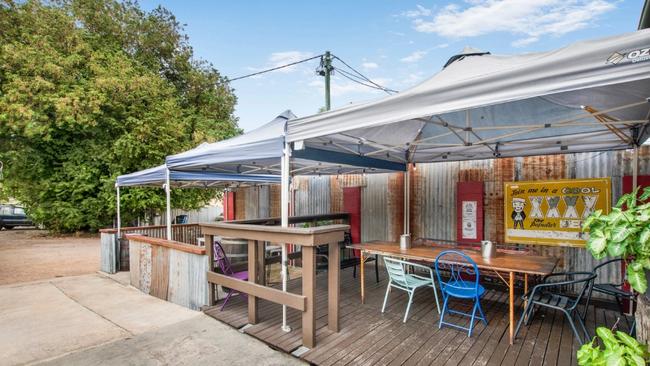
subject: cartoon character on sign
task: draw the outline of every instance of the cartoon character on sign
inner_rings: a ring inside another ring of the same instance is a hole
[[[525,199],[521,198],[513,198],[512,201],[513,210],[511,214],[514,224],[514,229],[517,229],[518,225],[521,229],[524,229],[524,222],[526,215],[524,212],[524,208],[526,203]]]

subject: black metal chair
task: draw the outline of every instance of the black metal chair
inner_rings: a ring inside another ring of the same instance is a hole
[[[594,283],[591,287],[588,293],[585,310],[589,305],[591,300],[592,292],[595,291],[602,294],[614,297],[616,300],[622,315],[625,311],[623,304],[623,300],[627,300],[632,302],[636,301],[636,295],[633,291],[624,289],[623,287],[626,281],[625,276],[620,283],[607,282],[605,283]],[[617,259],[612,259],[595,266],[593,270],[594,275],[598,276],[598,273],[602,268],[624,262],[622,258],[615,258]],[[634,321],[629,333],[634,334],[636,323],[636,321]],[[587,313],[586,310],[582,315],[583,321],[586,317]]]
[[[540,284],[536,285],[522,298],[528,302],[517,325],[515,332],[515,338],[525,320],[527,326],[532,321],[536,307],[545,307],[557,310],[563,312],[570,324],[576,339],[581,344],[586,343],[590,337],[578,308],[583,297],[589,290],[596,275],[590,272],[566,272],[562,273],[555,273],[545,276]],[[585,340],[580,336],[575,326],[574,318],[578,321],[585,335]],[[575,286],[579,290],[574,294],[567,294],[566,288]]]

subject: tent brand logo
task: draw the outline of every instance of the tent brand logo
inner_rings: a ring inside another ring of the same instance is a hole
[[[645,48],[636,49],[629,51],[625,52],[623,51],[615,52],[607,59],[606,63],[611,64],[631,63],[635,63],[643,61],[646,61],[650,59],[650,46]]]

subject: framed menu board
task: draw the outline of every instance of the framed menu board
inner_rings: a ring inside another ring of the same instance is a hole
[[[511,243],[557,245],[564,246],[584,246],[589,235],[581,231],[582,222],[592,212],[600,209],[605,213],[609,213],[611,206],[611,178],[595,178],[593,179],[574,179],[547,181],[537,181],[505,182],[504,201],[505,243]]]

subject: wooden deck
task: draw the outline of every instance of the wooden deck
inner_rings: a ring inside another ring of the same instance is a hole
[[[366,304],[360,304],[359,279],[352,278],[352,268],[341,271],[341,328],[339,334],[327,330],[327,275],[324,271],[317,275],[316,326],[316,347],[299,355],[302,360],[319,365],[572,365],[576,364],[575,354],[579,346],[562,314],[554,311],[541,310],[528,328],[523,326],[513,346],[508,345],[508,326],[507,293],[503,291],[491,290],[486,293],[482,304],[489,322],[487,327],[482,324],[477,325],[471,338],[464,332],[451,328],[437,329],[438,316],[432,292],[422,288],[416,293],[408,322],[402,323],[407,297],[404,291],[391,291],[386,313],[380,312],[387,282],[382,269],[379,283],[375,282],[374,276],[366,276]],[[232,299],[223,311],[219,311],[219,306],[206,310],[206,314],[230,325],[265,342],[274,348],[290,353],[301,347],[301,320],[299,311],[288,309],[288,321],[293,330],[287,334],[281,330],[281,306],[266,301],[260,300],[260,323],[247,327],[247,306],[242,296]],[[594,333],[594,324],[612,326],[620,315],[614,311],[591,307],[587,318],[589,331]],[[289,291],[300,293],[300,279],[289,281]],[[622,318],[618,325],[620,329],[627,330],[630,324],[628,319]],[[467,318],[455,317],[459,322],[467,325]],[[469,304],[456,303],[455,306],[468,308]],[[518,302],[518,314],[522,311]]]

